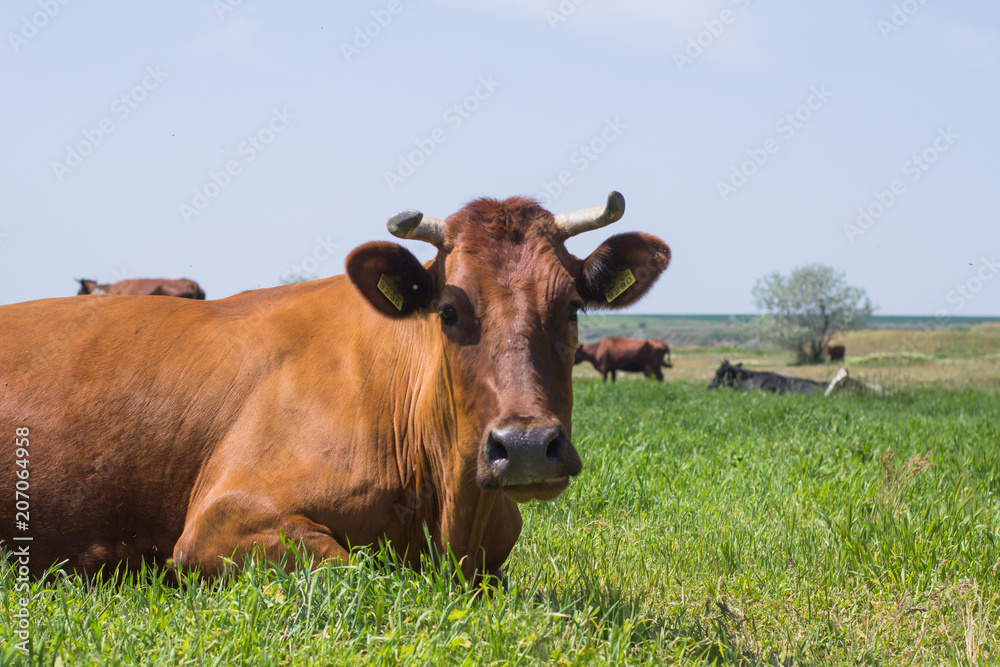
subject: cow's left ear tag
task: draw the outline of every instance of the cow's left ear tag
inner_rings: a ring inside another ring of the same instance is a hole
[[[611,303],[615,299],[623,293],[632,285],[636,283],[636,279],[633,273],[630,269],[626,269],[615,276],[606,290],[605,295],[607,303]]]
[[[395,279],[383,273],[380,277],[377,286],[380,292],[395,306],[397,310],[401,311],[405,300],[399,290]]]

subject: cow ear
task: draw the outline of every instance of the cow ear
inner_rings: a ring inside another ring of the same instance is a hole
[[[669,264],[671,253],[669,246],[657,237],[643,233],[635,232],[612,236],[599,246],[582,264],[577,283],[577,290],[591,308],[621,309],[635,303],[645,295]]]
[[[351,252],[346,261],[346,271],[351,281],[371,305],[384,314],[393,317],[404,317],[427,306],[433,298],[432,280],[430,274],[420,263],[414,255],[400,245],[389,242],[372,242],[360,246]]]

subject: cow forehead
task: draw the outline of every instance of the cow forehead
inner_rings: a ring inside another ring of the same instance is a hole
[[[461,287],[481,307],[487,303],[508,302],[512,299],[524,308],[535,302],[542,307],[562,298],[574,288],[573,274],[577,260],[567,252],[553,215],[533,200],[519,197],[504,200],[484,199],[475,200],[447,219],[445,227],[444,260],[445,283]]]
[[[446,220],[445,240],[456,241],[460,239],[462,244],[479,243],[490,243],[500,241],[518,243],[527,238],[538,235],[554,238],[558,233],[554,216],[534,200],[521,197],[515,197],[503,200],[498,200],[485,198],[472,201]]]
[[[460,286],[467,291],[473,291],[481,299],[490,301],[505,300],[509,297],[523,302],[525,297],[544,304],[561,299],[574,288],[574,280],[559,253],[549,244],[525,244],[504,248],[501,243],[485,252],[462,249],[452,253],[446,264],[446,279],[448,283]]]

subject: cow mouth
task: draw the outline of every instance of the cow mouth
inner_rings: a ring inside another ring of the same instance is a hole
[[[548,501],[556,498],[570,485],[569,474],[542,481],[525,484],[506,485],[498,487],[501,491],[513,500],[520,503],[535,500]]]

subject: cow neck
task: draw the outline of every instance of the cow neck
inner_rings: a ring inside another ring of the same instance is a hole
[[[407,489],[407,498],[426,499],[424,512],[414,512],[411,516],[411,533],[423,540],[423,525],[425,521],[437,547],[442,548],[447,544],[462,562],[462,567],[469,576],[479,563],[484,534],[499,492],[483,490],[477,481],[475,467],[469,469],[460,456],[460,411],[451,369],[444,351],[437,315],[432,313],[421,319],[419,327],[426,352],[417,356],[421,370],[412,374],[414,382],[408,389],[417,392],[408,403],[411,407],[402,431],[414,435],[396,443],[401,476]],[[412,471],[410,480],[403,471],[408,469]],[[400,451],[401,446],[410,451]],[[407,461],[414,465],[405,467]]]

